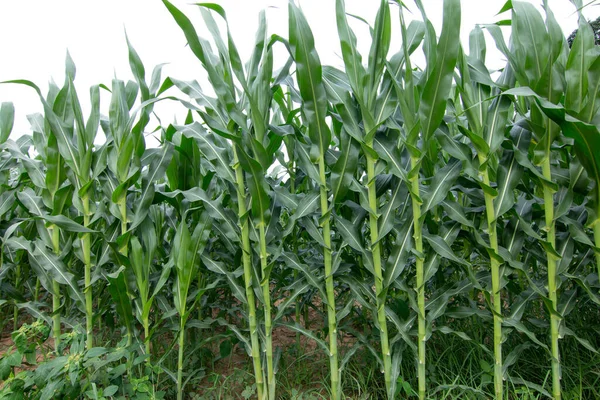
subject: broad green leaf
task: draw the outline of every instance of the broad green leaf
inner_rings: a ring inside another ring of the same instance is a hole
[[[274,323],[275,322],[279,321],[281,317],[285,314],[289,307],[294,304],[298,301],[298,297],[302,295],[308,291],[314,285],[304,280],[296,280],[293,284],[285,289],[289,290],[290,295],[282,302],[277,306],[277,312],[273,318]]]
[[[511,103],[509,99],[505,96],[501,96],[493,100],[488,111],[486,125],[485,123],[484,137],[489,153],[493,154],[498,150],[505,138],[505,129],[509,116],[509,110]],[[479,151],[477,152],[481,153],[483,152]]]
[[[514,205],[515,201],[515,196],[514,191],[522,175],[523,170],[511,152],[506,152],[499,165],[497,174],[498,188],[498,195],[494,200],[495,219],[498,219]],[[531,136],[531,132],[522,127],[515,125],[511,130],[511,134],[516,151],[525,151],[529,146]]]
[[[461,172],[462,167],[462,163],[455,159],[451,159],[446,165],[435,174],[423,197],[422,213],[425,213],[443,201],[448,195],[450,189]]]
[[[294,214],[292,215],[293,220],[296,220],[311,214],[315,212],[318,208],[320,206],[319,202],[320,196],[318,192],[310,192],[305,194],[300,200]]]
[[[473,221],[469,220],[467,217],[463,206],[458,203],[451,200],[443,200],[441,205],[448,216],[453,220],[469,227],[474,228]]]
[[[136,201],[136,205],[134,209],[133,218],[128,230],[133,230],[142,223],[146,216],[154,198],[155,189],[155,185],[159,180],[163,178],[167,167],[171,161],[172,153],[172,148],[168,143],[164,143],[160,152],[158,153],[154,153],[154,156],[148,167],[148,171],[142,180],[142,189],[140,197]]]
[[[204,203],[205,208],[211,217],[216,220],[221,221],[224,232],[226,232],[228,238],[233,241],[239,241],[239,229],[235,223],[235,220],[231,214],[231,210],[225,208],[219,203],[219,199],[214,200],[209,198],[208,194],[200,188],[197,187],[186,191],[180,192],[185,198],[192,202],[201,201]]]
[[[340,200],[346,195],[358,165],[359,148],[354,140],[342,129],[341,133],[340,156],[331,169],[331,183],[332,201],[334,204]]]
[[[5,191],[0,194],[0,218],[10,210],[14,204],[14,203],[16,199],[14,191]]]
[[[220,177],[234,183],[236,182],[229,153],[223,148],[217,145],[214,135],[208,132],[199,123],[195,122],[193,124],[182,127],[176,127],[187,137],[195,139],[202,153],[208,160],[212,161],[215,168],[215,170]]]
[[[362,241],[361,235],[359,234],[358,227],[351,222],[345,219],[340,216],[334,215],[335,225],[347,244],[354,249],[360,252],[364,252],[365,250]]]
[[[224,275],[227,279],[229,285],[235,298],[244,304],[247,304],[247,301],[244,289],[238,282],[233,272],[227,270],[225,266],[222,262],[216,261],[210,258],[205,255],[201,256],[202,261],[207,268],[212,271],[219,274]]]
[[[191,236],[185,220],[181,220],[179,224],[173,243],[173,256],[175,261],[176,273],[176,280],[174,286],[174,295],[175,307],[182,318],[185,313],[187,297],[194,269],[191,260],[191,255],[189,251],[191,240]]]
[[[447,100],[452,86],[453,74],[457,59],[460,45],[460,41],[456,39],[460,34],[461,9],[460,0],[445,0],[443,7],[443,15],[442,30],[436,52],[437,52],[435,65],[428,65],[428,69],[432,69],[428,74],[428,78],[422,93],[419,110],[419,114],[425,139],[429,139],[441,122],[445,112]]]
[[[85,227],[76,222],[69,218],[63,215],[44,215],[43,219],[55,225],[68,232],[87,233],[94,233],[97,231]]]
[[[588,71],[592,63],[597,56],[592,58],[590,52],[594,47],[594,33],[589,23],[581,16],[579,23],[577,34],[571,48],[566,66],[565,76],[566,86],[564,104],[566,109],[578,113],[583,107],[585,97],[588,91],[588,85],[595,85],[594,81],[588,81]]]
[[[458,264],[466,266],[470,266],[469,262],[456,256],[448,244],[442,237],[435,235],[431,235],[427,233],[424,233],[423,236],[427,241],[430,245],[434,251],[442,257],[450,260]]]
[[[407,204],[410,204],[410,195],[407,187],[397,179],[393,179],[391,196],[386,204],[380,210],[380,215],[378,219],[378,229],[379,231],[378,236],[380,240],[386,236],[394,227],[396,210],[402,206],[406,207]]]
[[[323,284],[324,278],[321,273],[317,273],[313,270],[311,270],[309,266],[301,262],[295,254],[288,252],[283,252],[281,255],[282,260],[286,263],[286,265],[295,270],[302,272],[306,279],[309,284],[313,287],[317,289],[324,300],[324,302],[327,297],[324,288]]]
[[[270,192],[271,192],[265,177],[264,171],[260,164],[252,158],[239,146],[237,150],[241,166],[247,174],[247,182],[251,196],[251,201],[252,215],[258,225],[258,223],[267,225],[271,217],[270,206]]]
[[[77,284],[73,275],[66,268],[63,262],[55,255],[47,249],[44,243],[39,240],[33,244],[33,251],[31,255],[42,268],[46,269],[52,278],[60,284],[68,286],[76,301],[77,300],[80,306],[84,307],[85,301],[81,291]]]
[[[373,139],[374,148],[377,153],[377,155],[387,162],[390,172],[402,180],[407,181],[407,174],[406,172],[409,166],[403,164],[399,148],[387,138],[382,135],[378,135]]]
[[[133,311],[127,288],[127,284],[125,276],[125,267],[121,266],[118,270],[111,274],[107,274],[106,278],[109,283],[108,289],[115,304],[117,312],[127,330],[128,334],[133,334]]]
[[[386,262],[384,275],[383,286],[387,288],[398,278],[405,268],[407,263],[408,257],[413,246],[413,240],[412,233],[413,221],[409,218],[399,229],[389,257]]]
[[[180,10],[167,0],[163,0],[163,3],[171,14],[183,32],[190,48],[194,54],[202,64],[208,73],[210,81],[219,99],[226,108],[230,110],[235,108],[233,88],[227,86],[222,74],[219,72],[213,63],[212,54],[207,54],[207,43],[200,39],[192,23]]]
[[[14,106],[12,102],[3,102],[0,107],[0,145],[6,142],[11,134],[14,123],[14,117],[15,111]]]
[[[535,87],[537,82],[542,79],[550,56],[549,36],[546,30],[545,24],[540,14],[531,3],[519,1],[513,1],[512,16],[512,33],[514,38],[512,41],[517,58],[519,71],[527,76],[527,81],[519,83],[528,86]]]
[[[391,23],[389,2],[386,0],[381,0],[379,8],[376,17],[368,61],[368,75],[369,82],[366,91],[367,98],[366,104],[369,110],[374,110],[375,105],[374,102],[379,88],[380,82],[386,63],[390,45],[391,37]],[[375,126],[366,128],[374,130]]]
[[[17,198],[33,216],[39,217],[43,217],[46,213],[41,197],[35,194],[31,188],[26,188],[22,191],[17,193]]]
[[[344,0],[336,0],[336,18],[338,35],[342,52],[347,77],[351,87],[359,100],[363,98],[364,94],[363,84],[366,72],[362,64],[362,59],[361,55],[358,51],[357,40],[355,35],[349,25],[347,20]]]
[[[296,76],[304,106],[303,112],[308,124],[308,132],[312,142],[317,146],[322,156],[329,146],[331,139],[331,133],[325,121],[327,109],[327,98],[322,78],[322,68],[319,57],[315,48],[312,32],[302,12],[297,8],[293,2],[289,2],[289,37],[291,49],[297,67]]]

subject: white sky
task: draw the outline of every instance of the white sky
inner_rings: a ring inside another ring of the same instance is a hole
[[[185,37],[160,0],[11,0],[0,1],[0,81],[12,79],[26,79],[34,81],[45,91],[49,80],[53,79],[61,86],[64,78],[64,61],[67,48],[77,67],[76,86],[82,103],[87,98],[89,87],[100,82],[109,86],[114,75],[123,80],[133,79],[129,67],[124,28],[145,65],[148,81],[154,66],[160,63],[169,63],[164,69],[163,77],[168,75],[183,80],[201,79],[204,75],[199,62],[185,45]],[[233,36],[243,59],[247,60],[252,50],[259,11],[268,7],[267,14],[270,33],[276,33],[287,38],[287,0],[212,0],[226,9]],[[336,29],[334,0],[298,0],[312,27],[322,64],[342,66]],[[13,137],[28,132],[27,114],[41,111],[41,106],[33,90],[22,86],[0,84],[0,102],[11,101],[15,103],[16,117]],[[462,21],[461,40],[467,47],[469,31],[477,24],[492,23],[509,16],[495,16],[506,0],[462,0]],[[577,26],[574,6],[567,0],[550,0],[550,5],[565,34],[569,35]],[[346,12],[362,16],[373,25],[379,0],[346,0]],[[208,33],[202,31],[202,19],[198,8],[183,0],[171,1],[192,20],[201,36],[209,38]],[[441,27],[442,0],[423,0],[429,17],[439,34]],[[161,115],[163,123],[170,122],[175,114],[181,120],[185,114],[180,107],[172,104],[159,104],[154,110]],[[351,18],[351,23],[358,37],[360,50],[366,55],[368,51],[369,33],[365,25]],[[505,64],[488,35],[488,68],[495,69]],[[590,6],[583,11],[588,19],[595,19],[600,13],[600,7]],[[393,36],[398,37],[398,9],[392,5]],[[390,55],[400,50],[400,40],[394,39],[390,51]],[[108,93],[103,91],[103,104],[108,104]],[[541,4],[541,0],[527,0],[536,5]]]

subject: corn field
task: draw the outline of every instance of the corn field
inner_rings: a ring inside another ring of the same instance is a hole
[[[10,399],[195,399],[208,398],[206,379],[217,364],[237,353],[247,380],[219,398],[296,399],[443,399],[600,399],[600,52],[592,29],[583,16],[571,48],[546,1],[543,15],[530,2],[508,1],[502,11],[509,17],[497,24],[474,28],[464,48],[460,42],[461,0],[444,0],[442,29],[436,33],[421,0],[413,0],[421,16],[409,23],[403,2],[381,0],[371,33],[369,54],[360,54],[344,0],[335,0],[336,23],[344,70],[321,64],[310,25],[294,1],[289,1],[289,31],[279,36],[268,31],[266,14],[261,12],[251,59],[243,61],[229,30],[225,9],[214,3],[197,4],[201,16],[193,21],[167,0],[162,1],[208,78],[208,84],[163,75],[160,65],[149,74],[130,40],[126,39],[133,81],[94,85],[85,95],[75,89],[76,67],[68,54],[63,86],[51,83],[47,94],[27,79],[1,82],[37,93],[44,113],[29,115],[31,135],[11,135],[15,112],[12,102],[0,107],[0,314],[3,337],[13,338],[0,354],[0,397]],[[308,344],[316,348],[312,398],[291,393],[285,372]],[[184,123],[159,118],[153,107],[164,100],[188,110]],[[486,45],[499,49],[508,63],[495,72],[486,68]],[[376,372],[367,385],[356,384],[361,370]],[[288,57],[282,68],[276,68],[275,50]],[[204,24],[211,36],[199,37],[194,25]],[[510,40],[503,35],[501,25],[511,25]],[[426,60],[420,68],[414,60],[421,52]],[[400,48],[392,48],[392,36],[401,38]],[[281,342],[280,332],[290,333],[291,341]],[[158,139],[159,146],[149,146],[149,136]],[[581,14],[582,0],[571,1]],[[401,30],[391,32],[394,18]],[[100,99],[111,99],[103,111]]]

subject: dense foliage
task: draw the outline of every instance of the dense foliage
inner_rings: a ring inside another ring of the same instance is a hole
[[[162,76],[160,66],[149,77],[137,53],[127,39],[133,81],[93,86],[89,93],[91,112],[84,116],[75,83],[76,68],[68,55],[64,85],[51,84],[46,95],[29,80],[8,81],[38,92],[44,113],[28,116],[33,134],[10,138],[15,110],[10,102],[0,107],[0,302],[3,331],[12,330],[12,345],[3,349],[0,362],[0,395],[4,398],[192,398],[200,394],[206,372],[241,348],[253,379],[234,393],[240,398],[303,398],[282,385],[284,368],[309,343],[317,344],[328,367],[310,372],[328,381],[320,395],[330,398],[456,398],[597,398],[600,394],[599,346],[600,312],[600,55],[592,28],[580,14],[580,26],[571,49],[545,0],[543,17],[531,3],[508,1],[502,11],[511,13],[512,36],[506,44],[500,24],[474,28],[467,49],[459,44],[461,0],[444,0],[442,32],[436,33],[420,0],[414,0],[422,18],[406,24],[402,3],[382,0],[371,33],[371,47],[363,63],[343,0],[336,0],[336,21],[345,71],[321,65],[310,27],[300,9],[290,1],[288,39],[268,33],[265,14],[261,14],[252,58],[244,64],[227,27],[226,11],[217,4],[198,4],[212,41],[200,38],[189,18],[167,0],[162,0],[209,77],[210,91],[195,82]],[[172,100],[189,110],[185,122],[152,126],[156,101]],[[487,70],[485,28],[509,63],[500,71]],[[391,49],[392,18],[399,18],[401,48]],[[280,45],[289,58],[282,69],[275,70],[273,52]],[[377,372],[365,387],[356,386],[357,373]],[[411,59],[419,49],[425,53],[425,68],[418,68]],[[294,344],[277,340],[280,332],[297,332]],[[110,96],[108,115],[101,114],[100,98]],[[146,135],[159,137],[159,147],[147,147]]]

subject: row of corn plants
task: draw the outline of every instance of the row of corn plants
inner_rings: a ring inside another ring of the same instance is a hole
[[[224,338],[233,339],[246,351],[258,399],[279,399],[277,372],[283,359],[274,332],[288,329],[317,343],[328,363],[328,396],[335,400],[351,396],[344,391],[343,369],[365,351],[377,362],[387,397],[433,398],[445,387],[465,388],[431,378],[440,349],[432,345],[437,337],[454,336],[477,350],[483,364],[491,363],[489,378],[472,395],[510,398],[511,387],[521,385],[558,400],[563,395],[562,362],[561,343],[568,337],[584,352],[597,353],[600,258],[600,58],[593,31],[581,14],[579,32],[570,48],[546,0],[543,15],[528,2],[508,1],[501,11],[512,15],[498,24],[474,28],[465,47],[460,42],[461,1],[444,0],[441,32],[436,32],[421,0],[414,1],[421,18],[407,23],[405,4],[381,0],[371,34],[369,53],[363,59],[344,0],[335,0],[336,22],[344,70],[321,64],[310,25],[299,7],[289,2],[288,35],[269,34],[265,12],[261,13],[251,58],[243,63],[230,31],[225,10],[216,3],[197,4],[210,38],[200,38],[192,21],[168,0],[162,0],[209,79],[207,83],[163,77],[160,65],[148,75],[139,55],[127,39],[133,81],[94,85],[89,92],[90,115],[84,115],[75,83],[76,68],[68,55],[63,86],[51,83],[46,94],[28,80],[4,81],[38,93],[44,113],[29,115],[32,134],[12,137],[14,105],[5,102],[0,109],[0,306],[15,322],[38,319],[51,326],[55,361],[66,359],[61,339],[84,334],[86,344],[77,350],[91,357],[115,342],[163,370],[177,399],[189,398],[196,388],[189,355]],[[521,357],[532,352],[546,355],[549,371],[546,382],[523,379]],[[23,385],[24,375],[4,358],[0,363],[1,392],[27,387],[31,394],[40,383]],[[172,100],[188,111],[184,122],[163,123],[153,104]],[[486,68],[486,30],[508,62],[500,72]],[[582,309],[597,315],[582,334],[568,325]],[[402,388],[404,363],[414,359],[415,390]],[[137,362],[129,360],[121,373],[129,380],[135,378]],[[45,396],[65,395],[67,382],[45,390]],[[499,26],[510,24],[513,31],[507,43]],[[426,56],[422,69],[413,61],[418,50]],[[400,48],[391,48],[392,33],[402,38]],[[150,134],[159,140],[157,148],[145,145]],[[276,48],[283,51],[285,63],[273,59]],[[103,96],[110,99],[107,115],[100,107]],[[584,7],[580,0],[572,1],[579,11]]]

